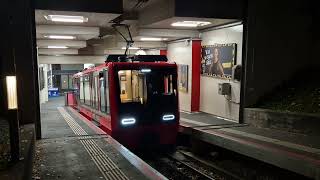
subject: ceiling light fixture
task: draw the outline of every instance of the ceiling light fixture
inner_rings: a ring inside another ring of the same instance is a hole
[[[178,27],[197,27],[209,25],[211,24],[211,22],[205,21],[177,21],[179,22],[175,22],[171,24],[171,26]]]
[[[81,16],[75,16],[59,15],[47,15],[49,16],[44,16],[47,20],[57,22],[68,22],[81,23],[88,22],[88,18]]]
[[[137,50],[141,48],[135,47],[129,47],[130,50]],[[126,49],[126,47],[122,47],[122,49]]]
[[[71,36],[59,35],[50,35],[46,36],[43,36],[50,39],[75,39],[75,36]]]
[[[168,40],[168,38],[164,38],[150,37],[143,37],[139,39],[142,41],[163,41]]]
[[[67,49],[69,47],[65,46],[48,46],[49,49]]]

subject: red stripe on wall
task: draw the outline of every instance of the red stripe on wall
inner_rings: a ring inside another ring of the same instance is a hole
[[[167,50],[160,50],[160,55],[167,55]]]
[[[200,103],[200,77],[201,59],[201,40],[193,40],[192,43],[192,78],[191,97],[191,112],[195,112],[199,111]]]

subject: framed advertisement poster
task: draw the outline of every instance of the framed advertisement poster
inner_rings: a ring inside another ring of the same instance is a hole
[[[218,77],[226,78],[230,79],[232,75],[232,68],[236,63],[236,54],[237,48],[236,43],[233,43],[229,44],[217,44],[210,46],[202,46],[201,58],[201,75],[205,76]]]
[[[188,65],[186,65],[178,64],[178,86],[180,91],[184,92],[188,92]]]

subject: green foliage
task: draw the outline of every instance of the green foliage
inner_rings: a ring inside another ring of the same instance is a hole
[[[289,81],[285,83],[280,87],[276,89],[270,94],[263,99],[257,104],[259,108],[271,109],[273,110],[289,112],[314,113],[320,113],[320,83],[318,79],[317,70],[307,70],[303,72],[298,73],[296,77],[293,78]],[[301,76],[309,73],[310,76]]]

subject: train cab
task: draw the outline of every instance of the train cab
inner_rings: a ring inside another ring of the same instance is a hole
[[[160,56],[138,56],[129,61],[122,62],[111,60],[100,66],[88,69],[74,75],[74,82],[78,88],[77,92],[78,110],[89,119],[94,121],[105,131],[123,144],[130,147],[137,147],[156,144],[163,145],[173,145],[175,143],[178,130],[179,120],[177,78],[177,65],[174,63],[169,63],[163,60],[166,57]]]

